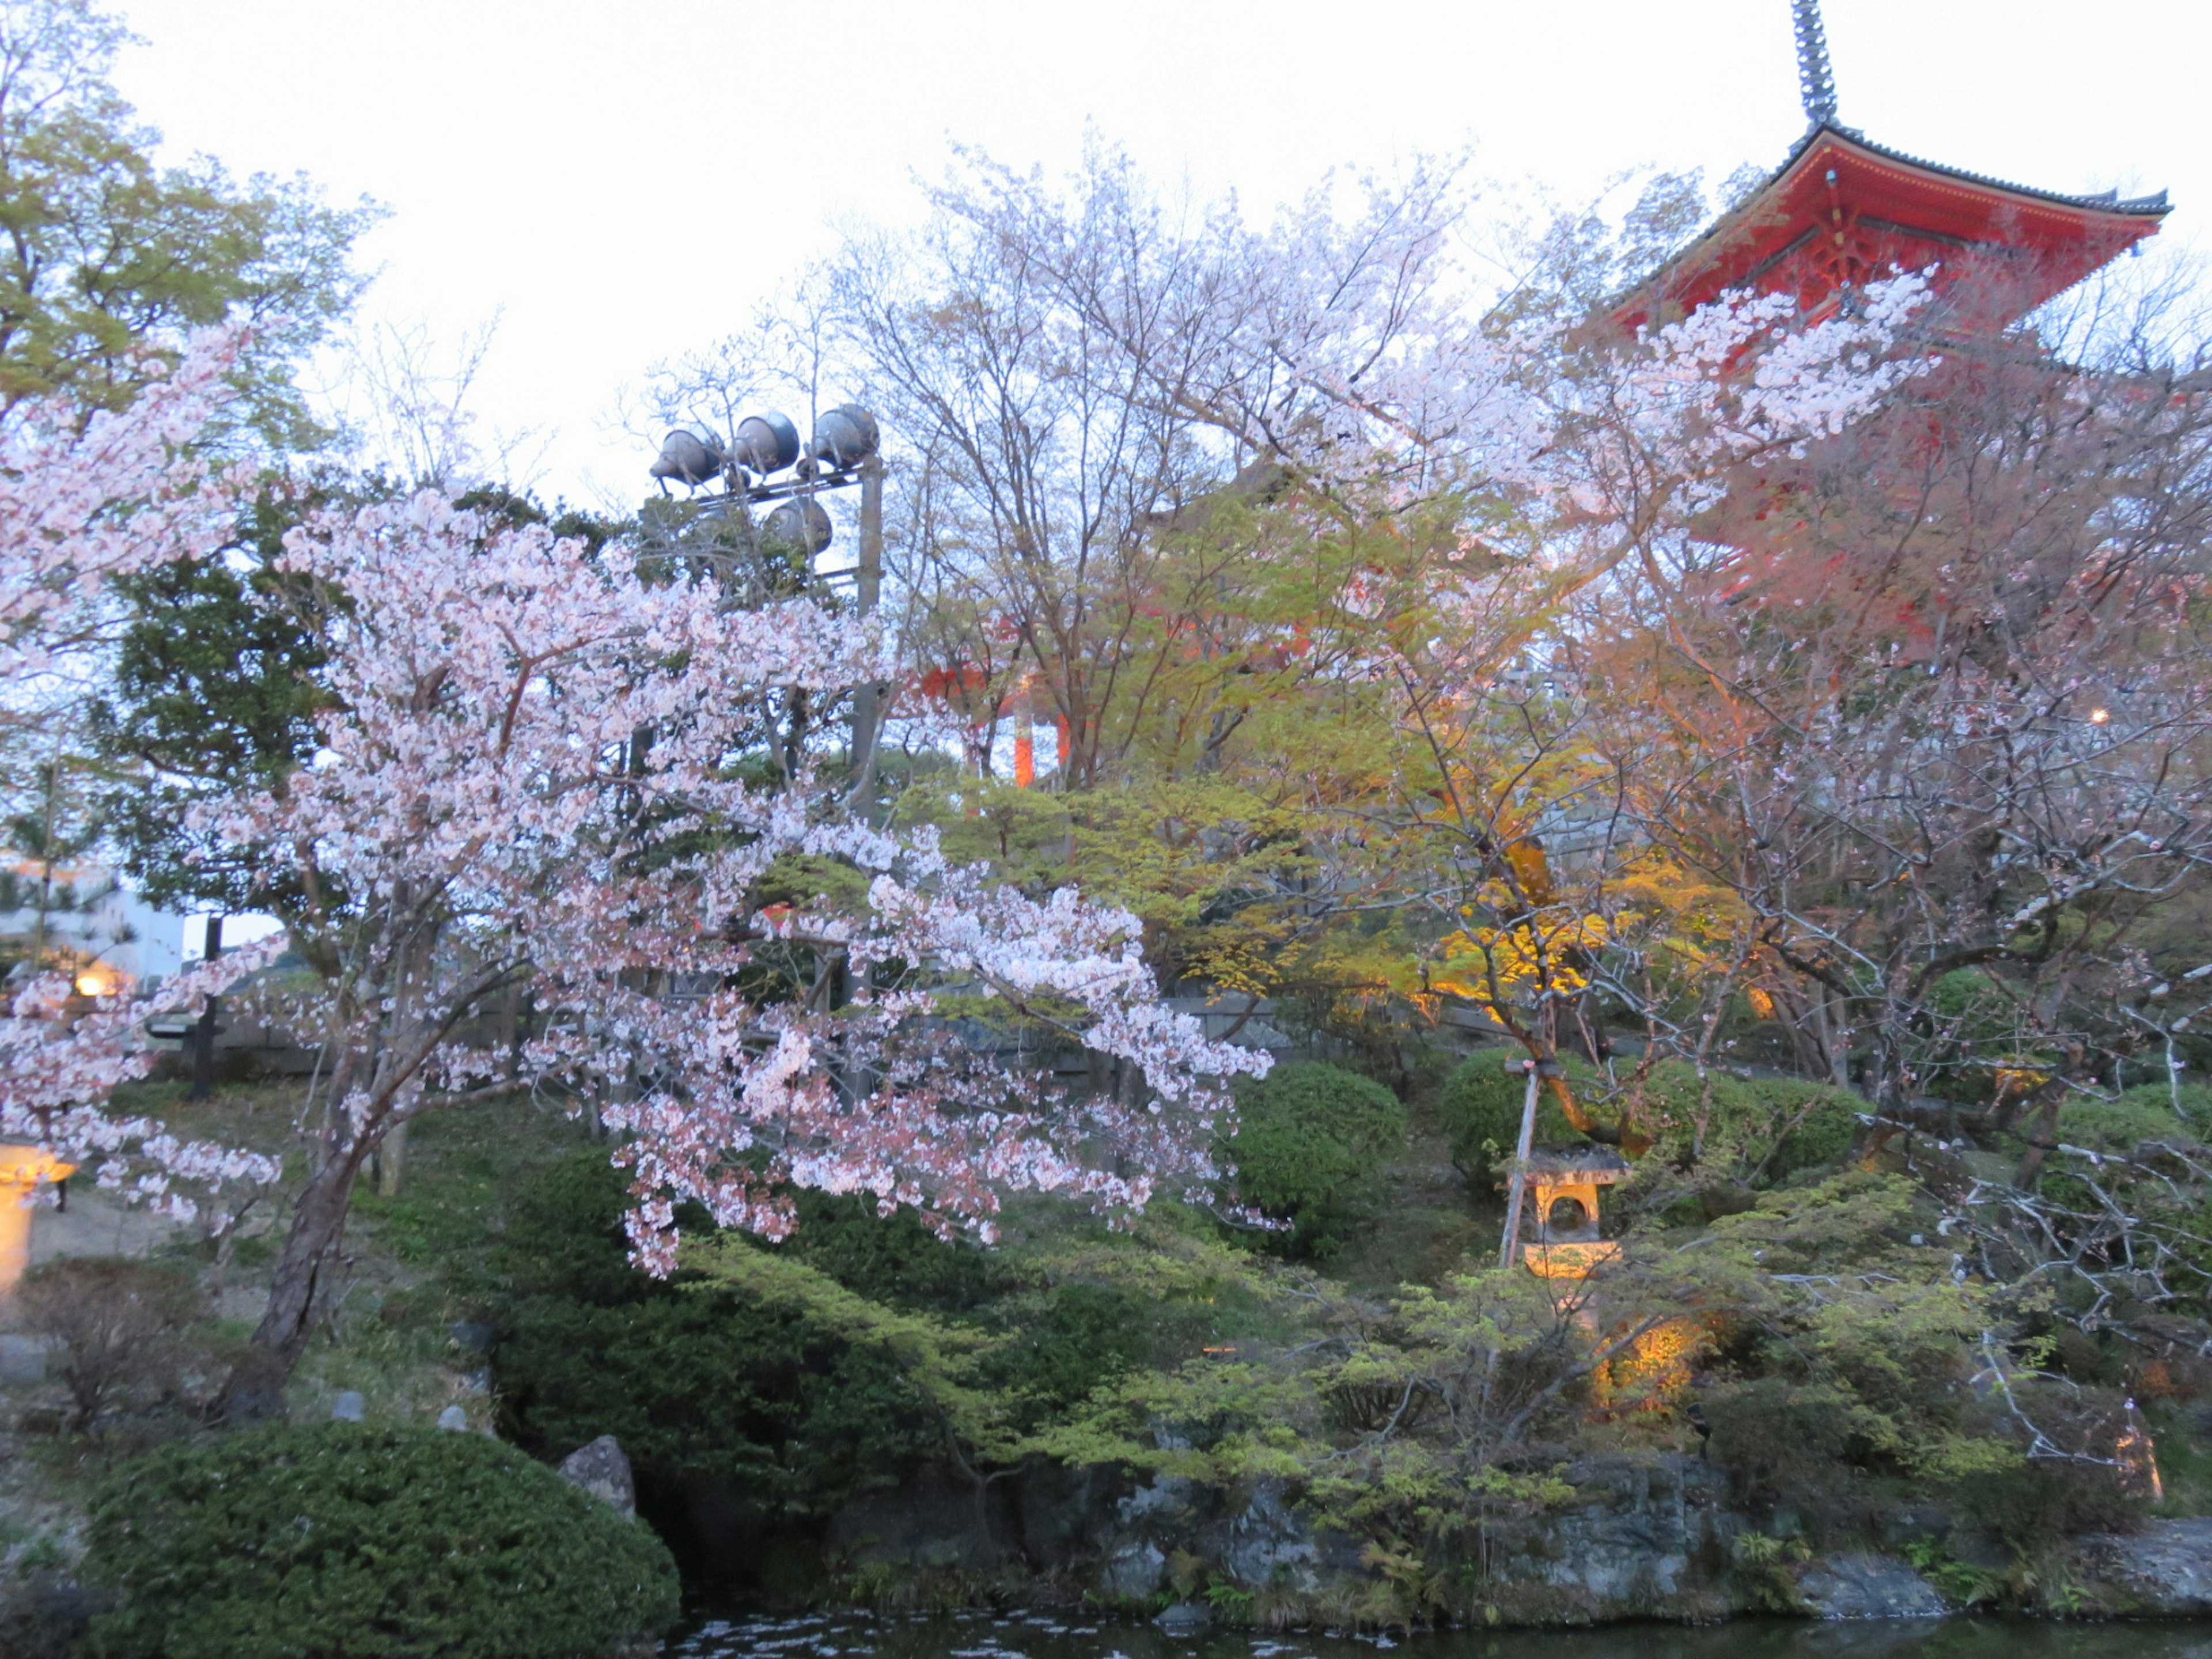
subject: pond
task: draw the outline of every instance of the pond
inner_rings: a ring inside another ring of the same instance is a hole
[[[707,1622],[663,1650],[671,1659],[1372,1659],[1388,1650],[1397,1659],[2212,1659],[2212,1621],[2082,1623],[1982,1620],[1818,1621],[1750,1619],[1710,1626],[1620,1625],[1574,1631],[1448,1632],[1399,1638],[1215,1630],[1191,1636],[1170,1635],[1155,1626],[1026,1612],[939,1618],[838,1614]]]

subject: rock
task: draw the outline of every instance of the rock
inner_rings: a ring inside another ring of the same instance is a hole
[[[1098,1575],[1099,1588],[1109,1597],[1129,1601],[1146,1601],[1155,1595],[1166,1578],[1167,1558],[1156,1546],[1147,1542],[1132,1542],[1115,1549],[1103,1562]]]
[[[1730,1556],[1740,1522],[1725,1507],[1714,1468],[1695,1457],[1607,1455],[1584,1458],[1566,1472],[1576,1496],[1559,1508],[1498,1528],[1491,1601],[1509,1621],[1534,1624],[1600,1622],[1633,1618],[1709,1620],[1737,1611],[1711,1567]]]
[[[1304,1520],[1286,1503],[1279,1482],[1264,1480],[1255,1483],[1244,1508],[1229,1522],[1227,1543],[1222,1552],[1222,1565],[1228,1577],[1237,1583],[1253,1587],[1286,1584],[1307,1594],[1319,1589],[1321,1549]]]
[[[980,1505],[974,1484],[947,1468],[916,1470],[896,1486],[859,1493],[830,1517],[825,1534],[830,1549],[859,1564],[882,1563],[924,1571],[952,1568],[980,1572],[994,1571],[1004,1559],[1004,1544],[1015,1535],[1000,1509],[1007,1492],[1004,1485],[992,1487]]]
[[[331,1419],[335,1421],[359,1423],[365,1419],[365,1398],[360,1391],[346,1390],[337,1395],[331,1407]]]
[[[1154,1622],[1169,1636],[1196,1635],[1205,1631],[1211,1624],[1211,1613],[1204,1604],[1192,1602],[1180,1602],[1170,1607],[1158,1614]]]
[[[1945,1540],[1954,1532],[1954,1521],[1950,1512],[1941,1505],[1923,1503],[1905,1504],[1882,1513],[1876,1518],[1875,1529],[1881,1543],[1893,1549],[1901,1549],[1910,1545]]]
[[[450,1337],[454,1345],[467,1352],[480,1354],[489,1352],[493,1346],[495,1334],[493,1327],[486,1322],[462,1322],[452,1324],[449,1328]]]
[[[436,1426],[441,1430],[453,1431],[465,1431],[468,1425],[466,1412],[460,1405],[449,1405],[441,1412],[436,1420]]]
[[[1828,1620],[1911,1619],[1946,1617],[1951,1608],[1942,1596],[1905,1561],[1899,1558],[1863,1554],[1844,1554],[1810,1565],[1798,1577],[1798,1592],[1814,1615]]]
[[[557,1473],[595,1498],[629,1516],[635,1516],[635,1489],[630,1463],[614,1437],[606,1434],[573,1452],[557,1466]]]
[[[44,1343],[36,1337],[18,1334],[0,1334],[0,1387],[35,1385],[43,1382],[46,1375],[46,1352]]]
[[[2212,1518],[2153,1522],[2134,1535],[2097,1535],[2081,1540],[2080,1556],[2112,1612],[2166,1616],[2199,1616],[2212,1614]]]

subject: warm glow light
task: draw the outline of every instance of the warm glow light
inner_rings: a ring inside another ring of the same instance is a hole
[[[2104,708],[2097,708],[2092,711],[2090,717],[2092,723],[2101,725],[2108,722],[2110,719],[2110,711]]]
[[[0,1296],[10,1291],[27,1266],[33,1211],[26,1200],[41,1186],[68,1178],[74,1168],[34,1146],[0,1146]]]
[[[2124,1425],[2116,1442],[2116,1459],[2124,1484],[2154,1503],[2164,1500],[2162,1477],[2156,1459],[2154,1440],[2140,1417],[2132,1397],[2124,1402]]]
[[[1532,1273],[1545,1279],[1587,1279],[1600,1266],[1619,1259],[1621,1247],[1614,1241],[1590,1243],[1528,1243],[1522,1246],[1522,1262]]]
[[[87,971],[77,975],[75,984],[77,994],[89,997],[98,997],[110,994],[115,988],[112,981],[98,972]]]

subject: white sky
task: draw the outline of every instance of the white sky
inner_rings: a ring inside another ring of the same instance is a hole
[[[1327,170],[1477,142],[1480,172],[1580,198],[1622,167],[1773,166],[1802,129],[1788,0],[1402,1],[1396,5],[1132,0],[1075,9],[988,0],[774,9],[701,0],[623,5],[594,0],[115,0],[149,44],[121,65],[121,88],[179,150],[207,150],[238,170],[307,171],[341,198],[368,192],[394,210],[365,251],[382,272],[368,310],[450,340],[505,311],[474,406],[491,429],[551,428],[538,487],[592,504],[625,505],[644,494],[652,447],[616,426],[623,394],[650,366],[742,325],[759,297],[829,246],[841,216],[899,222],[915,212],[915,176],[939,171],[949,140],[979,145],[1008,163],[1065,167],[1091,121],[1158,176],[1237,191],[1252,209],[1299,193]],[[2212,193],[2200,82],[2212,52],[2212,6],[2193,0],[1827,0],[1842,118],[1890,146],[2051,190],[2172,189],[2179,206],[2166,234],[2194,242]]]

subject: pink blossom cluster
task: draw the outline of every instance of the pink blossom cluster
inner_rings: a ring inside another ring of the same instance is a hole
[[[58,396],[21,405],[0,434],[0,685],[15,684],[47,668],[58,655],[97,639],[109,617],[107,583],[162,563],[211,554],[230,536],[245,477],[239,470],[210,459],[201,445],[210,422],[231,396],[223,380],[234,363],[242,337],[227,330],[197,336],[175,370],[161,375],[124,411],[91,413]]]

